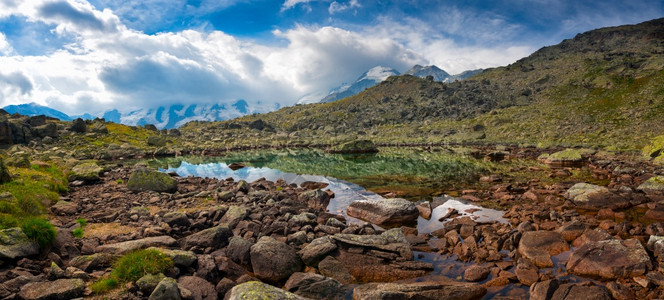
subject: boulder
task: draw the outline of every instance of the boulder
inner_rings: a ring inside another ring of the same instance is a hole
[[[195,300],[214,300],[218,299],[217,292],[214,285],[202,278],[195,276],[183,276],[177,279],[178,285],[192,292],[192,298]]]
[[[97,121],[93,123],[92,128],[91,127],[92,132],[100,134],[108,134],[108,130],[106,124],[103,122],[101,121]]]
[[[234,171],[240,169],[241,169],[246,167],[246,165],[242,163],[235,162],[230,164],[229,163],[228,168],[229,168]]]
[[[180,293],[178,285],[175,279],[166,277],[161,280],[150,295],[148,299],[151,300],[178,300],[182,299]]]
[[[72,168],[70,173],[68,176],[68,180],[71,182],[79,180],[88,183],[95,182],[100,180],[99,174],[104,170],[94,162],[84,162],[78,164]]]
[[[241,221],[245,219],[248,214],[247,209],[241,206],[230,206],[220,221],[221,224],[226,224],[231,229],[235,227]]]
[[[197,252],[206,248],[220,249],[228,245],[229,238],[234,235],[227,225],[221,225],[212,228],[206,229],[196,233],[183,238],[181,243],[185,249],[195,249],[192,251]]]
[[[447,299],[451,300],[480,299],[486,292],[486,288],[478,284],[457,282],[449,279],[447,280],[426,282],[408,283],[372,283],[359,286],[354,289],[353,294],[353,299],[374,300],[403,299]]]
[[[226,249],[226,256],[236,263],[245,266],[251,266],[250,250],[253,243],[245,239],[238,237],[232,237]]]
[[[315,299],[343,299],[346,292],[341,283],[334,279],[317,274],[297,272],[290,276],[283,289],[300,296]]]
[[[73,120],[71,125],[68,129],[72,132],[79,133],[83,133],[87,132],[87,126],[85,122],[82,118],[78,118],[74,120]]]
[[[567,149],[548,155],[543,155],[539,158],[544,161],[543,162],[552,167],[556,167],[560,168],[565,167],[581,167],[583,164],[583,158],[580,151],[575,149]]]
[[[105,253],[97,253],[90,255],[84,255],[76,257],[71,260],[68,265],[71,267],[77,268],[86,272],[90,272],[94,270],[104,269],[111,266],[113,262],[117,257],[117,256]]]
[[[5,183],[11,181],[12,177],[8,170],[7,166],[6,166],[4,161],[3,158],[0,157],[0,183]]]
[[[385,252],[391,252],[398,255],[404,260],[413,260],[414,256],[410,244],[403,233],[400,228],[393,228],[379,235],[364,235],[342,234],[334,234],[333,239],[340,243],[346,244],[351,246],[379,250]]]
[[[18,294],[19,298],[27,300],[66,300],[81,297],[86,287],[84,281],[80,279],[59,279],[54,281],[39,282],[29,283],[23,286]]]
[[[530,300],[572,300],[576,299],[593,300],[608,300],[612,299],[605,288],[601,286],[597,286],[580,283],[574,284],[575,283],[560,284],[558,280],[554,279],[536,283],[530,286]]]
[[[638,240],[634,239],[624,240],[606,240],[594,242],[589,242],[585,244],[572,253],[567,263],[567,269],[570,273],[583,276],[607,279],[612,279],[629,278],[637,276],[644,275],[652,266],[649,255]]]
[[[21,228],[10,228],[8,229],[0,230],[0,260],[8,259],[12,260],[39,254],[40,249],[37,243],[29,239],[24,233]]]
[[[337,246],[332,238],[328,236],[324,236],[319,238],[315,239],[310,243],[304,247],[299,252],[303,260],[306,265],[316,267],[318,263],[322,260],[328,255],[337,249]]]
[[[526,286],[530,286],[539,280],[539,276],[538,269],[536,266],[526,259],[520,258],[515,269],[515,274],[520,283],[524,284]]]
[[[351,284],[355,282],[355,279],[340,261],[331,256],[328,256],[318,263],[318,269],[321,274],[328,277],[333,278],[341,283],[346,284]]]
[[[378,149],[371,140],[355,140],[355,141],[347,142],[337,146],[332,149],[328,149],[327,152],[334,153],[348,154],[359,153],[376,153],[380,151]]]
[[[524,232],[519,242],[518,250],[521,255],[531,261],[537,266],[542,268],[553,267],[553,263],[551,256],[559,254],[570,249],[568,244],[560,233],[551,231],[529,231]]]
[[[566,198],[571,201],[577,206],[581,208],[595,210],[604,209],[602,208],[619,209],[629,207],[630,203],[628,198],[622,197],[611,192],[606,187],[585,183],[577,183],[568,190],[565,195]]]
[[[286,244],[278,241],[270,237],[263,237],[250,249],[251,263],[255,275],[261,280],[269,282],[278,282],[286,279],[294,273],[302,270],[304,265],[302,261],[293,248]]]
[[[136,281],[136,285],[139,289],[142,292],[147,295],[152,293],[159,283],[166,277],[165,275],[160,273],[161,274],[147,274],[142,277]]]
[[[387,224],[391,225],[396,224],[404,224],[413,223],[419,217],[419,212],[415,204],[405,199],[393,198],[374,201],[370,200],[360,200],[352,202],[349,206],[347,210],[348,215],[354,217],[370,222],[377,225],[382,225]]]
[[[489,274],[489,269],[485,267],[478,265],[473,265],[469,267],[464,271],[464,280],[471,282],[476,282],[481,281],[487,278]]]
[[[146,142],[148,146],[151,146],[162,147],[167,145],[168,141],[165,137],[154,135],[148,137]]]
[[[177,181],[170,176],[168,174],[144,168],[140,168],[132,173],[127,183],[127,188],[132,191],[149,191],[173,193],[177,190]]]
[[[577,220],[564,223],[561,227],[556,230],[557,232],[561,233],[564,239],[569,242],[572,242],[584,233],[588,227],[585,223]]]
[[[650,178],[637,187],[637,191],[650,192],[664,192],[664,176],[655,176]]]
[[[55,138],[59,136],[57,125],[54,123],[50,123],[42,125],[33,127],[33,131],[36,136],[43,138],[48,137]]]
[[[306,300],[307,298],[302,297],[264,283],[255,281],[250,281],[237,285],[230,290],[227,295],[226,300],[235,300],[258,299],[278,299],[301,300]]]
[[[327,193],[319,189],[311,190],[304,192],[299,195],[299,200],[307,204],[308,207],[319,211],[325,211],[330,201],[330,195]]]
[[[58,202],[51,206],[51,210],[54,214],[63,216],[64,215],[73,215],[77,213],[78,211],[78,205],[75,203],[68,201],[58,201]]]
[[[198,259],[195,253],[188,251],[173,249],[158,248],[154,247],[151,247],[147,249],[158,250],[172,259],[173,263],[177,266],[185,267],[189,267],[193,265]]]
[[[181,212],[168,212],[170,213],[166,213],[163,217],[163,221],[169,225],[172,226],[190,226],[191,222],[185,213]]]
[[[174,246],[178,242],[170,236],[158,236],[156,237],[150,237],[142,239],[109,244],[98,246],[95,250],[95,252],[99,252],[116,254],[120,255],[135,250],[142,249],[150,247],[169,247]]]

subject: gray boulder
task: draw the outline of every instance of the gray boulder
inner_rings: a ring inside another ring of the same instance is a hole
[[[245,282],[232,288],[225,299],[228,300],[236,300],[259,299],[278,299],[301,300],[306,300],[307,298],[302,297],[267,284],[255,281]]]
[[[0,260],[8,259],[12,260],[39,254],[40,249],[38,244],[27,237],[23,232],[21,228],[10,228],[8,229],[0,230]]]
[[[192,298],[195,300],[218,300],[217,292],[214,285],[202,278],[195,276],[183,276],[177,279],[179,287],[187,289],[192,292]]]
[[[132,191],[148,191],[163,192],[174,193],[177,189],[177,181],[167,174],[160,172],[143,168],[141,168],[133,172],[127,183],[127,188]]]
[[[61,279],[53,281],[39,282],[30,283],[23,286],[18,294],[19,298],[27,300],[68,300],[82,296],[86,286],[84,281],[80,279]]]
[[[652,264],[649,255],[638,240],[634,239],[627,240],[606,240],[594,242],[589,242],[585,244],[572,253],[567,263],[566,268],[570,273],[582,276],[609,279],[615,279],[628,278],[645,275],[648,270],[652,269]]]
[[[219,249],[228,245],[229,238],[234,235],[227,225],[221,225],[212,228],[206,229],[183,238],[181,243],[185,249],[189,250],[194,249],[191,251],[197,252],[209,248]]]
[[[328,255],[337,249],[337,246],[332,238],[328,236],[324,236],[319,238],[315,239],[310,243],[304,247],[299,252],[303,260],[306,265],[316,267],[318,263],[322,260]]]
[[[255,275],[261,280],[269,282],[278,282],[286,279],[294,273],[302,270],[304,265],[302,261],[294,249],[285,243],[278,241],[270,237],[263,237],[250,249],[251,263]]]
[[[182,299],[180,293],[178,285],[175,279],[166,277],[162,279],[150,295],[148,299],[151,300],[178,300]]]
[[[346,291],[341,283],[334,279],[317,274],[297,272],[290,276],[284,287],[288,291],[300,296],[316,299],[344,299]]]
[[[385,199],[376,201],[368,200],[360,200],[352,202],[349,206],[347,210],[348,215],[354,217],[370,222],[377,225],[411,223],[418,219],[419,212],[415,204],[407,200],[398,198],[391,199]]]
[[[628,199],[615,194],[609,191],[608,188],[596,185],[585,183],[577,183],[566,192],[565,197],[571,201],[577,206],[582,208],[595,210],[605,208],[616,209],[628,207],[630,204]]]
[[[167,247],[174,246],[178,242],[170,236],[158,236],[156,237],[150,237],[142,239],[103,245],[96,248],[94,252],[100,252],[116,254],[124,254],[131,251],[151,247]]]

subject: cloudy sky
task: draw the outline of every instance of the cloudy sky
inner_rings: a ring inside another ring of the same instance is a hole
[[[434,64],[453,74],[472,69],[506,65],[528,55],[542,46],[555,44],[580,32],[600,27],[636,23],[664,16],[664,2],[657,0],[624,1],[620,0],[587,1],[577,0],[465,0],[451,1],[400,0],[85,0],[0,0],[0,106],[32,102],[50,106],[70,114],[95,113],[114,108],[124,111],[175,104],[230,102],[239,99],[291,105],[305,95],[325,93],[343,82],[351,82],[369,68],[380,65],[405,71],[415,64]]]

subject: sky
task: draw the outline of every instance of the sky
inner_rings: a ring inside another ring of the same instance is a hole
[[[612,0],[594,1],[572,0],[463,0],[453,1],[401,0],[121,0],[0,0],[0,106],[33,102],[60,110],[68,114],[97,113],[112,109],[124,112],[141,108],[152,108],[174,104],[229,103],[242,98],[250,103],[293,105],[302,97],[323,96],[336,87],[354,80],[367,70],[378,65],[405,71],[414,65],[435,65],[452,74],[474,69],[507,65],[545,46],[556,44],[579,33],[600,27],[633,24],[664,16],[664,0]]]

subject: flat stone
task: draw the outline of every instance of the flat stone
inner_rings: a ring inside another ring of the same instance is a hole
[[[473,265],[469,267],[464,271],[464,280],[471,282],[476,282],[481,281],[487,278],[489,274],[489,269],[485,267],[477,265]]]
[[[234,235],[227,225],[221,225],[215,227],[209,228],[188,236],[182,239],[181,243],[184,249],[190,250],[191,249],[196,252],[199,252],[204,249],[209,248],[220,249],[228,245],[229,238]]]
[[[150,247],[170,247],[176,245],[177,241],[173,238],[169,236],[158,236],[156,237],[150,237],[142,239],[136,240],[127,241],[118,243],[110,244],[99,246],[95,249],[95,252],[99,252],[116,254],[120,255],[135,250],[142,249]]]
[[[68,300],[82,296],[86,286],[84,281],[80,279],[61,279],[53,281],[39,282],[29,283],[22,287],[18,295],[21,299],[30,300]]]
[[[652,266],[649,256],[639,241],[635,239],[628,240],[606,240],[586,243],[575,251],[570,257],[566,267],[570,273],[583,276],[607,279],[612,279],[629,278],[645,274]]]
[[[96,253],[91,255],[84,255],[73,258],[69,263],[69,266],[77,268],[86,272],[90,272],[94,270],[97,270],[105,268],[110,267],[113,262],[118,256],[106,253]]]
[[[551,260],[551,256],[559,254],[570,249],[568,244],[560,233],[551,231],[527,231],[529,232],[524,232],[520,240],[518,249],[519,253],[539,267],[545,268],[549,267],[553,267],[553,261]]]
[[[359,286],[354,289],[353,295],[353,299],[374,300],[403,299],[453,299],[457,300],[468,299],[480,299],[486,292],[486,288],[478,284],[458,282],[451,280],[446,280],[431,282],[403,283],[404,284],[394,283],[372,283]]]
[[[311,266],[315,266],[323,259],[329,254],[337,249],[337,246],[332,238],[328,236],[325,236],[315,239],[310,243],[304,247],[299,252],[305,264]]]
[[[406,224],[414,222],[419,217],[419,212],[415,204],[408,200],[396,198],[388,199],[375,201],[369,200],[360,200],[352,202],[349,206],[347,211],[348,215],[370,222],[377,225],[390,224]]]

